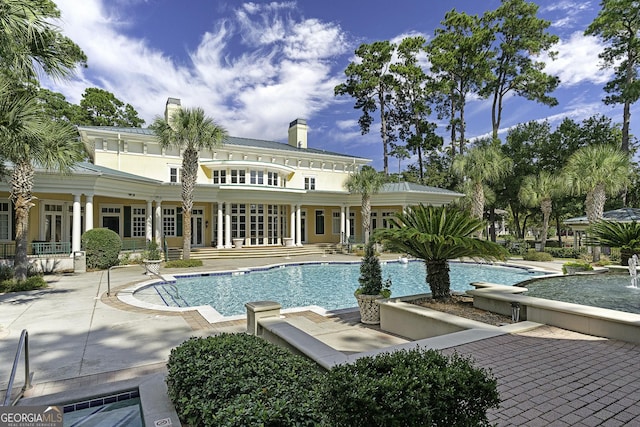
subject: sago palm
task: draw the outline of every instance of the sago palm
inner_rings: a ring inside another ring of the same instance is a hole
[[[385,180],[384,176],[371,167],[367,166],[363,166],[361,170],[349,176],[344,185],[347,190],[351,193],[361,194],[361,209],[362,221],[364,232],[364,243],[368,244],[371,231],[370,223],[371,207],[371,196],[379,192],[384,184]]]
[[[600,220],[589,226],[588,233],[587,244],[597,246],[606,246],[621,249],[621,265],[627,265],[630,257],[635,253],[640,253],[640,223],[635,222],[625,223],[616,221]]]
[[[77,133],[71,125],[63,122],[55,122],[43,117],[43,113],[34,94],[27,90],[18,88],[14,85],[3,83],[0,77],[0,151],[3,158],[11,162],[10,196],[15,208],[16,244],[14,265],[16,281],[26,280],[28,270],[27,247],[29,211],[34,205],[32,192],[33,188],[34,168],[38,167],[64,173],[68,172],[75,163],[82,160],[84,156],[83,146],[77,139]]]
[[[177,147],[182,153],[182,200],[183,222],[183,259],[190,259],[191,237],[192,237],[191,216],[193,204],[193,192],[196,185],[199,160],[199,150],[212,149],[221,145],[227,137],[227,131],[221,126],[215,123],[213,119],[207,116],[202,108],[195,108],[182,108],[174,112],[172,116],[166,119],[158,116],[150,127],[154,132],[162,148]]]
[[[585,203],[586,216],[591,225],[603,217],[605,204],[608,194],[614,194],[623,189],[629,180],[629,157],[615,146],[610,144],[599,144],[584,147],[579,149],[570,157],[564,170],[568,185],[576,194],[586,194]],[[600,248],[596,245],[593,249],[593,262],[599,261],[600,253]]]
[[[383,243],[386,249],[408,254],[425,262],[427,272],[426,281],[430,288],[433,298],[442,300],[450,298],[450,287],[449,260],[464,257],[478,258],[490,260],[505,259],[508,255],[506,249],[495,243],[479,239],[472,236],[484,227],[484,222],[471,216],[468,212],[444,206],[437,207],[420,205],[409,207],[406,213],[398,213],[390,220],[391,228],[377,230],[374,236],[375,240]]]
[[[543,215],[543,224],[541,234],[540,252],[544,252],[546,244],[550,216],[552,212],[552,203],[554,198],[563,194],[566,187],[562,179],[545,171],[541,171],[538,175],[531,175],[525,177],[519,191],[518,198],[523,205],[529,207],[540,207]]]

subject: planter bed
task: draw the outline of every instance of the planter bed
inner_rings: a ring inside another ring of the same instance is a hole
[[[498,327],[435,310],[413,304],[411,301],[428,297],[428,293],[399,298],[392,298],[378,301],[380,308],[380,328],[384,331],[396,334],[410,339],[417,340],[439,336],[471,329],[500,330]]]

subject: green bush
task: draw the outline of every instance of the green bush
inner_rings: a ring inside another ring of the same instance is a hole
[[[25,281],[19,282],[12,278],[10,279],[5,279],[0,282],[0,293],[13,292],[17,292],[35,290],[45,288],[47,284],[43,277],[38,275],[28,277]]]
[[[570,248],[550,247],[545,247],[545,252],[549,253],[552,257],[557,258],[572,258],[579,259],[581,253],[579,249],[574,248]]]
[[[145,251],[144,250],[142,254],[142,258],[148,260],[161,260],[162,258],[161,248],[155,240],[148,240]]]
[[[567,274],[569,269],[574,269],[586,271],[590,271],[594,269],[593,268],[589,262],[583,261],[576,261],[574,262],[568,262],[564,264],[563,265],[562,270],[563,274]]]
[[[533,250],[529,251],[523,255],[523,259],[527,261],[538,261],[540,262],[553,261],[553,256],[549,253],[545,252],[541,252]]]
[[[497,408],[500,401],[497,389],[497,382],[489,371],[473,367],[470,359],[456,355],[446,357],[433,350],[416,349],[382,354],[375,357],[360,358],[354,364],[338,366],[329,371],[320,402],[331,426],[447,426],[482,426],[489,425],[486,415],[488,408]]]
[[[201,267],[203,264],[202,260],[196,259],[191,259],[187,260],[175,260],[169,261],[165,263],[165,268],[182,268]]]
[[[122,247],[122,243],[120,238],[117,233],[106,228],[97,228],[86,231],[82,236],[82,246],[86,252],[86,266],[90,269],[106,269],[119,264],[119,254]]]
[[[511,255],[524,255],[528,251],[529,247],[528,242],[523,239],[516,239],[509,236],[505,236],[505,240],[503,244],[506,249],[508,250]]]
[[[373,241],[370,241],[365,247],[365,254],[360,265],[360,275],[358,279],[359,286],[356,290],[356,294],[369,295],[381,295],[385,298],[388,298],[391,294],[390,285],[391,287],[391,279],[382,280],[382,270],[379,259],[376,255]]]
[[[280,426],[315,426],[321,422],[321,416],[317,409],[317,388],[322,374],[314,363],[257,337],[244,334],[222,334],[217,336],[202,338],[191,338],[172,350],[169,358],[167,382],[169,395],[183,423],[195,426],[245,426],[249,425]]]

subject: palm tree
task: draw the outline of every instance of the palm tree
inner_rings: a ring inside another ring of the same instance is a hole
[[[363,166],[360,171],[349,176],[344,185],[347,190],[351,193],[356,193],[361,195],[361,210],[364,233],[364,243],[368,244],[371,231],[370,223],[371,207],[371,196],[379,192],[385,182],[385,177],[377,172],[375,169],[369,166]]]
[[[598,144],[583,147],[572,154],[568,161],[564,171],[569,186],[575,193],[586,194],[585,203],[586,216],[591,225],[603,217],[607,194],[614,194],[623,189],[629,180],[629,157],[615,146],[611,144]],[[597,262],[600,258],[600,247],[596,245],[593,249],[593,261]]]
[[[478,146],[470,150],[463,156],[456,157],[452,164],[452,168],[455,174],[461,178],[469,180],[472,186],[472,201],[471,212],[472,216],[480,220],[483,219],[485,199],[483,184],[499,179],[507,174],[514,165],[511,159],[503,155],[498,147],[493,145],[487,145],[485,146]]]
[[[589,236],[587,240],[587,244],[598,246],[607,246],[621,249],[621,265],[625,266],[628,265],[628,259],[635,253],[640,253],[640,224],[634,221],[630,223],[625,223],[616,221],[600,220],[591,225],[588,230]]]
[[[0,60],[4,72],[10,72],[21,80],[36,78],[39,68],[52,77],[66,77],[72,74],[76,65],[86,66],[86,56],[76,44],[61,33],[60,29],[52,23],[60,17],[60,11],[52,0],[0,0]]]
[[[508,255],[507,251],[501,246],[492,242],[478,239],[472,236],[485,225],[483,221],[473,217],[467,212],[444,206],[437,207],[420,205],[411,207],[406,213],[396,213],[395,217],[390,220],[391,228],[377,230],[374,236],[375,240],[383,243],[386,249],[408,254],[424,261],[426,266],[427,273],[426,280],[432,291],[432,298],[446,301],[450,296],[450,281],[448,260],[463,257],[475,257],[492,260],[497,259],[505,259]]]
[[[540,207],[543,215],[543,225],[541,233],[540,252],[544,252],[546,244],[550,216],[552,211],[552,202],[554,198],[564,194],[564,180],[545,171],[541,171],[537,176],[531,175],[525,177],[519,191],[518,198],[523,205],[529,207]]]
[[[3,158],[13,163],[10,181],[10,197],[15,207],[16,247],[14,264],[16,281],[26,281],[28,271],[27,246],[29,215],[30,208],[34,205],[32,192],[35,167],[67,173],[74,164],[83,159],[85,153],[82,145],[77,139],[77,132],[69,123],[49,121],[45,117],[34,93],[28,90],[5,82],[0,77],[0,152]]]
[[[167,118],[157,117],[150,127],[156,135],[162,148],[177,147],[182,153],[182,200],[183,222],[183,259],[190,259],[190,250],[192,233],[191,224],[191,215],[193,204],[193,192],[196,185],[199,160],[199,150],[212,149],[221,145],[227,137],[227,130],[215,123],[213,119],[206,116],[202,107],[177,109],[172,116]]]

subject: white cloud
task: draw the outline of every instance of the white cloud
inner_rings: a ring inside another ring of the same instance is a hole
[[[547,55],[541,58],[546,64],[545,72],[559,77],[561,81],[561,86],[571,86],[586,82],[600,85],[611,79],[612,71],[608,69],[600,69],[600,60],[597,55],[602,51],[603,46],[596,37],[586,36],[581,32],[575,32],[566,40],[562,40],[553,48],[558,52],[556,60],[551,60]]]
[[[281,139],[286,136],[287,123],[298,117],[307,118],[334,101],[333,88],[337,83],[332,68],[332,57],[344,54],[347,48],[344,33],[337,24],[298,17],[295,10],[296,2],[246,3],[227,16],[216,21],[208,32],[202,35],[198,47],[179,58],[170,56],[146,40],[133,38],[121,31],[135,24],[135,17],[127,16],[126,10],[111,11],[114,6],[106,0],[57,0],[63,19],[61,25],[65,34],[81,46],[88,57],[89,69],[79,71],[77,78],[69,82],[42,82],[45,86],[62,93],[72,102],[78,103],[85,88],[97,86],[113,92],[116,97],[131,104],[149,124],[156,115],[162,114],[167,97],[180,97],[184,106],[200,106],[234,135],[271,139]],[[239,38],[246,45],[241,52],[232,48]]]

